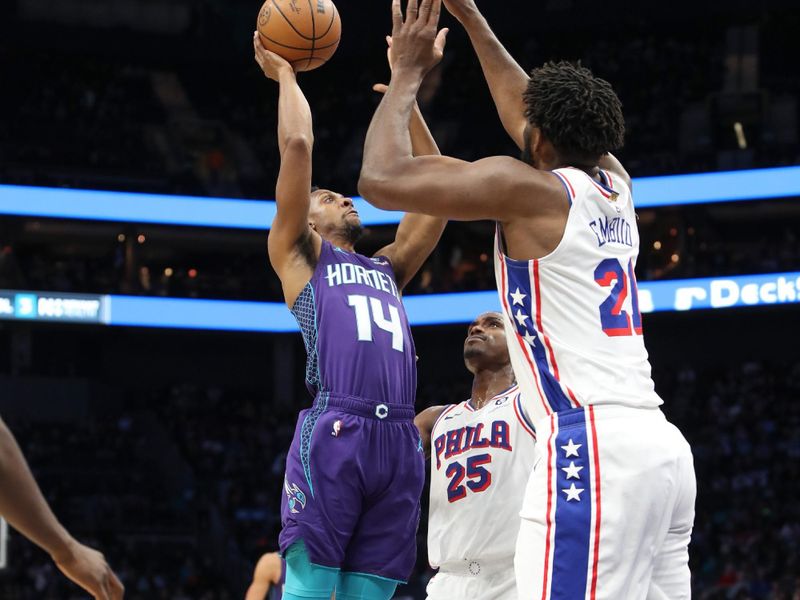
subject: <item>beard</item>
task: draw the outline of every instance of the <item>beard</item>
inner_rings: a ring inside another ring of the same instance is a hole
[[[364,227],[359,223],[353,223],[345,221],[342,231],[343,237],[351,244],[355,245],[364,235]]]

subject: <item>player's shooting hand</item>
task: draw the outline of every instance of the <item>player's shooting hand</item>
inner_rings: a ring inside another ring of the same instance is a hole
[[[257,30],[253,36],[253,40],[255,59],[258,64],[266,76],[275,81],[279,81],[280,75],[286,72],[295,73],[290,64],[283,58],[276,54],[264,48],[259,38]]]
[[[442,0],[409,0],[404,18],[400,0],[392,0],[393,25],[392,40],[390,48],[390,63],[394,71],[410,71],[422,78],[432,68],[442,60],[448,28],[437,32]]]
[[[103,554],[73,540],[63,555],[53,555],[53,559],[62,573],[75,583],[91,594],[95,600],[122,600],[124,593],[124,587],[107,563]]]

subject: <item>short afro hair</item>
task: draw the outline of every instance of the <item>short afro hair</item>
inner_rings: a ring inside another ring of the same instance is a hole
[[[621,102],[609,83],[605,80],[594,76],[590,70],[577,63],[561,61],[547,63],[531,72],[524,98],[526,106],[525,115],[531,125],[540,128],[544,137],[549,140],[564,161],[592,162],[602,155],[622,147],[624,142],[624,121]]]

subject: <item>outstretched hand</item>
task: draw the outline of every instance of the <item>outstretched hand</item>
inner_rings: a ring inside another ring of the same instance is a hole
[[[392,0],[393,28],[390,47],[390,64],[394,71],[411,70],[421,78],[442,60],[448,29],[437,30],[441,10],[442,0],[422,0],[420,5],[417,0],[409,0],[404,18],[400,0]]]
[[[282,57],[266,49],[261,42],[258,31],[254,31],[253,40],[255,59],[266,76],[273,80],[278,81],[281,73],[286,71],[294,73],[292,66]]]
[[[122,600],[124,592],[124,587],[107,563],[103,554],[75,541],[70,544],[69,550],[62,556],[53,556],[54,561],[63,574],[92,595],[95,600]]]

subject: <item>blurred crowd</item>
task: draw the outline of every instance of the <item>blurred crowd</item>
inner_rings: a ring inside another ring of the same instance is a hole
[[[280,284],[267,259],[263,234],[247,234],[234,244],[219,244],[198,230],[192,249],[177,246],[169,234],[154,236],[140,234],[144,242],[138,244],[135,233],[117,235],[110,231],[101,236],[89,236],[85,227],[59,241],[44,233],[34,237],[29,226],[0,226],[0,236],[5,232],[6,244],[0,247],[0,288],[85,293],[105,293],[176,297],[276,301],[283,299]],[[800,215],[786,220],[779,214],[771,220],[766,215],[783,201],[747,207],[738,205],[729,217],[719,218],[702,211],[642,211],[639,222],[641,240],[637,274],[639,281],[800,271]],[[436,249],[407,288],[409,295],[494,289],[493,226],[489,223],[467,224],[451,223]],[[358,249],[367,254],[375,252],[393,231],[383,227],[374,240],[367,236]],[[762,225],[753,228],[749,217],[758,217]]]
[[[258,556],[276,547],[284,460],[294,427],[295,409],[233,389],[183,383],[124,403],[117,410],[76,422],[10,420],[24,450],[55,510],[80,538],[98,544],[121,574],[131,599],[222,600],[238,597]],[[655,372],[657,387],[665,399],[665,412],[692,444],[698,480],[697,514],[691,549],[694,597],[704,600],[797,600],[800,596],[800,509],[795,501],[800,489],[800,408],[794,400],[800,395],[800,363],[747,362],[722,368],[682,368]],[[0,573],[0,596],[13,600],[59,600],[79,597],[40,551],[15,535],[10,546],[10,569]],[[469,394],[466,377],[421,384],[417,409],[442,401],[443,396],[457,401]],[[412,581],[401,593],[418,599],[432,573],[426,562],[424,518],[419,535],[419,561]]]

